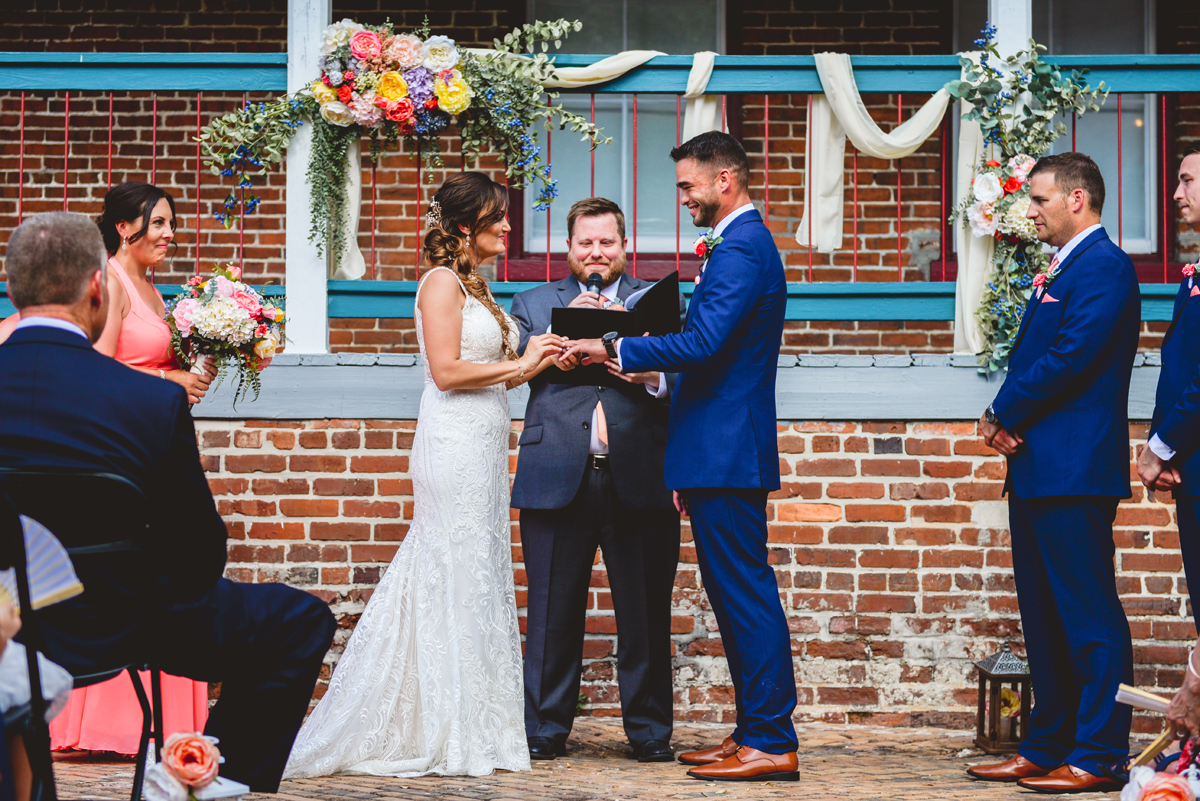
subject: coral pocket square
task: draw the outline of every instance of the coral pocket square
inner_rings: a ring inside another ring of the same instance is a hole
[[[1042,303],[1056,303],[1061,301],[1051,296],[1047,292],[1042,299]]]
[[[1200,295],[1200,286],[1194,286],[1191,290],[1189,297],[1193,297],[1199,295]]]

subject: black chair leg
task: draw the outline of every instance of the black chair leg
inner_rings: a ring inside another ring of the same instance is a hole
[[[141,801],[150,739],[154,732],[153,728],[154,714],[137,670],[131,666],[128,670],[143,716],[143,724],[138,753],[136,759],[136,763],[131,797],[131,801]],[[161,757],[160,753],[156,753],[156,759]],[[152,684],[152,691],[158,689]]]
[[[150,671],[151,675],[152,700],[153,708],[153,734],[156,746],[155,761],[160,762],[162,758],[164,736],[163,713],[161,682],[161,671],[153,666]]]

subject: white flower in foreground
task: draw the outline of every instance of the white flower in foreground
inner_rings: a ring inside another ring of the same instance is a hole
[[[188,791],[186,787],[169,773],[161,763],[156,763],[146,770],[143,789],[143,798],[147,801],[188,801]]]
[[[322,119],[331,124],[343,127],[347,127],[355,123],[356,119],[354,113],[349,106],[339,101],[333,101],[320,106],[320,114]]]
[[[993,203],[1003,195],[1003,189],[996,173],[986,172],[979,175],[974,179],[973,188],[976,199],[987,204]]]
[[[968,220],[974,235],[979,237],[988,236],[994,236],[997,230],[998,224],[993,203],[978,202],[967,209]]]
[[[425,43],[425,58],[422,65],[429,71],[435,73],[451,69],[459,63],[459,54],[454,41],[447,36],[431,36]]]
[[[998,229],[1001,233],[1015,235],[1023,240],[1032,242],[1037,240],[1037,230],[1033,221],[1026,216],[1030,205],[1030,197],[1022,197],[1012,202],[998,223]]]
[[[234,345],[244,344],[252,338],[256,325],[245,310],[230,298],[217,296],[194,313],[192,323],[195,332],[208,339],[224,341]]]
[[[362,25],[356,23],[349,19],[344,19],[338,23],[334,23],[327,27],[323,33],[322,54],[329,55],[340,46],[348,44],[353,34],[364,29]]]

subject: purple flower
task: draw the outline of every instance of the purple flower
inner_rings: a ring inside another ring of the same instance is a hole
[[[408,87],[409,96],[418,107],[423,105],[425,101],[434,96],[433,87],[434,78],[433,74],[423,67],[416,67],[403,73],[403,77]]]

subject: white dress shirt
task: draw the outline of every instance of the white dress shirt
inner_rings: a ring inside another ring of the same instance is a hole
[[[36,326],[49,327],[76,333],[90,342],[90,339],[84,330],[74,323],[60,318],[37,316],[28,316],[21,319],[14,328],[14,331]]]

